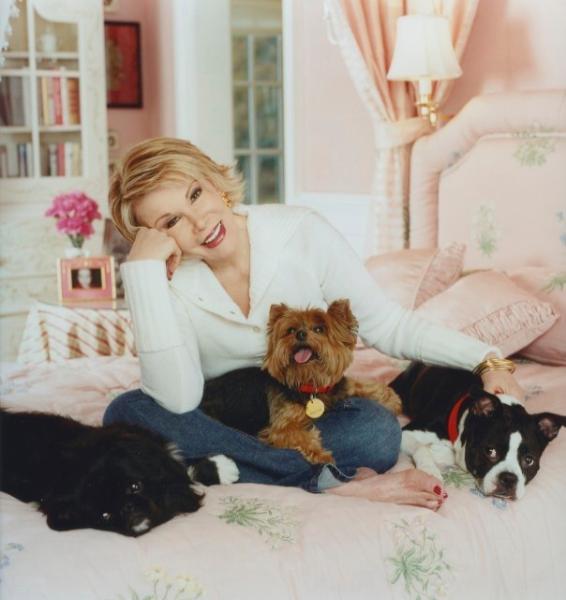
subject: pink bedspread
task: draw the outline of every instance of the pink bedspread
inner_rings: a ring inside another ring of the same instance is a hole
[[[209,488],[204,507],[196,514],[179,517],[137,539],[91,530],[57,533],[47,528],[43,516],[32,507],[1,493],[0,596],[8,600],[142,600],[203,598],[219,600],[284,599],[422,599],[445,598],[463,600],[564,598],[566,587],[566,432],[562,432],[545,453],[540,472],[521,501],[515,503],[478,496],[465,473],[453,469],[444,475],[450,497],[438,514],[422,509],[307,493],[297,489],[245,484]],[[137,385],[138,369],[136,359],[77,359],[61,365],[22,369],[3,382],[3,406],[61,412],[89,423],[99,423],[104,407],[115,394]],[[552,410],[566,415],[566,368],[526,364],[519,365],[518,376],[528,392],[528,411]],[[395,371],[367,353],[355,366],[356,374],[391,376]],[[404,457],[396,468],[408,468]]]

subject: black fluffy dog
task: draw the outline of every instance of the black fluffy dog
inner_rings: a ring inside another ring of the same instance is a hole
[[[130,536],[138,536],[182,513],[194,512],[200,507],[203,495],[192,488],[193,480],[189,475],[177,447],[153,432],[127,424],[115,424],[103,427],[87,426],[72,419],[52,414],[29,412],[12,413],[0,409],[1,437],[1,482],[0,489],[25,502],[37,502],[41,511],[46,515],[48,526],[56,530],[91,528],[111,531]],[[207,485],[218,483],[230,483],[237,480],[237,466],[229,459],[221,455],[202,460],[188,468],[196,481]]]

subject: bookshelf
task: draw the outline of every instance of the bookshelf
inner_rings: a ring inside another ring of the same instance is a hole
[[[64,0],[20,0],[17,4],[20,13],[10,21],[12,31],[0,71],[0,235],[4,242],[0,247],[0,359],[10,361],[17,353],[17,346],[27,311],[32,301],[56,291],[55,262],[62,254],[67,241],[56,234],[53,221],[42,216],[55,195],[78,188],[97,200],[104,214],[106,210],[108,174],[103,12],[103,3],[99,0],[81,0],[75,3]],[[96,254],[100,245],[100,231],[90,243],[91,251]]]

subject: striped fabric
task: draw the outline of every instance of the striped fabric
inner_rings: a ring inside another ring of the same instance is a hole
[[[84,306],[51,304],[36,302],[32,307],[28,316],[18,354],[18,362],[25,364],[39,364],[47,362],[62,362],[71,358],[105,356],[136,356],[133,332],[129,311],[125,308],[105,304]]]

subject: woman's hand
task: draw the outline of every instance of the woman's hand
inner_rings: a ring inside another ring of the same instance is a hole
[[[525,399],[525,393],[514,377],[509,371],[503,370],[491,370],[483,373],[481,377],[483,384],[485,390],[493,394],[507,394],[513,396],[522,403]]]
[[[155,229],[140,227],[126,261],[146,260],[150,259],[157,260],[165,260],[167,267],[167,273],[168,279],[171,279],[180,262],[182,256],[182,252],[172,237],[170,237],[164,233]]]

